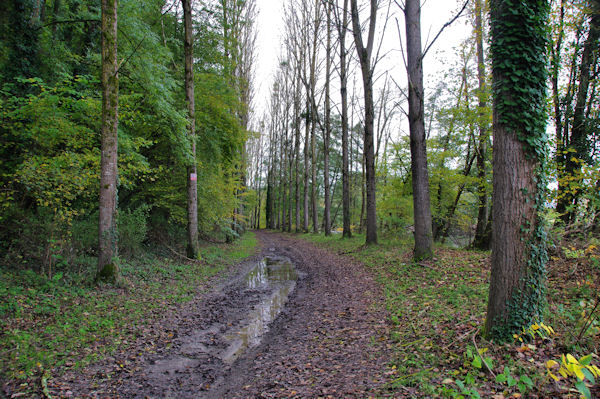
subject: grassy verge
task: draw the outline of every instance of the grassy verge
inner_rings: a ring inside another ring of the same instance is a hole
[[[257,240],[253,233],[249,232],[233,244],[223,245],[213,244],[202,247],[201,252],[203,263],[184,263],[180,260],[162,256],[154,252],[147,252],[133,260],[122,263],[121,268],[123,279],[122,287],[97,287],[92,282],[95,265],[94,259],[89,259],[89,264],[78,273],[59,273],[50,279],[30,271],[15,271],[0,267],[0,375],[14,386],[21,385],[22,391],[27,392],[29,383],[47,371],[59,372],[67,368],[84,366],[132,343],[136,337],[144,333],[146,321],[159,316],[167,309],[190,300],[205,287],[207,280],[255,251]]]
[[[587,387],[592,398],[598,394],[598,385],[586,375],[583,389],[575,375],[562,376],[559,372],[562,354],[571,353],[577,360],[591,353],[590,364],[600,365],[598,354],[600,331],[597,312],[593,313],[594,299],[597,295],[600,272],[598,265],[599,254],[594,245],[591,251],[582,250],[578,259],[566,259],[560,253],[553,257],[549,269],[549,306],[543,321],[554,328],[555,334],[549,333],[538,325],[519,335],[514,342],[501,344],[484,340],[479,334],[485,319],[489,279],[489,252],[466,251],[441,247],[436,248],[434,260],[414,264],[411,258],[412,241],[395,238],[382,238],[378,246],[363,247],[364,237],[357,236],[349,240],[337,236],[329,237],[307,234],[302,238],[361,261],[374,272],[385,293],[385,305],[389,313],[391,327],[389,341],[395,355],[390,359],[388,392],[417,397],[477,398],[482,397],[578,397]],[[554,360],[560,363],[547,370],[548,360]],[[558,382],[549,377],[548,370],[559,378]]]

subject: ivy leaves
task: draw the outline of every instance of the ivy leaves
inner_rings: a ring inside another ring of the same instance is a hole
[[[540,161],[547,157],[546,111],[545,106],[547,73],[547,53],[548,37],[546,23],[549,13],[549,5],[547,1],[541,0],[525,2],[513,0],[503,0],[503,6],[496,6],[491,14],[493,39],[491,45],[494,73],[499,78],[494,80],[493,90],[496,101],[496,110],[500,123],[516,132],[520,141],[526,144],[529,153]]]

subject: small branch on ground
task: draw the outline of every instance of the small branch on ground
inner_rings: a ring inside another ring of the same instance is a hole
[[[477,328],[476,331],[472,338],[472,341],[474,345],[478,355],[481,358],[482,362],[486,367],[493,377],[496,378],[496,376],[495,374],[484,358],[480,352],[475,339],[479,331]]]
[[[204,264],[206,263],[202,261],[197,259],[193,259],[186,256],[178,252],[166,244],[164,244],[172,253],[181,258],[185,260],[200,264]]]

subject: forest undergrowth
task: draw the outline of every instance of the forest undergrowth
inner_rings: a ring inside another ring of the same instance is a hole
[[[600,365],[599,357],[600,329],[598,302],[600,275],[600,249],[597,240],[573,241],[558,246],[552,251],[548,279],[548,305],[542,319],[508,343],[491,342],[481,337],[485,320],[490,270],[490,253],[486,252],[438,247],[432,260],[416,263],[412,260],[412,239],[384,237],[377,246],[364,246],[364,237],[357,235],[349,240],[342,240],[338,234],[328,237],[306,234],[304,238],[347,256],[360,260],[375,273],[386,294],[386,306],[390,319],[389,344],[394,354],[389,366],[387,391],[381,394],[418,392],[419,397],[488,398],[596,397],[600,394],[597,377],[591,367]],[[584,376],[582,388],[576,374]]]
[[[192,262],[175,256],[169,248],[147,248],[131,260],[122,260],[120,265],[122,277],[118,286],[97,286],[94,282],[95,258],[90,258],[88,267],[82,267],[77,273],[71,270],[57,273],[51,278],[28,270],[0,267],[0,384],[9,383],[21,393],[39,392],[49,378],[68,369],[82,367],[120,350],[133,346],[137,337],[148,335],[146,329],[153,325],[152,320],[190,300],[207,286],[207,281],[254,252],[258,244],[255,235],[249,232],[232,244],[206,244],[200,247],[201,261]],[[156,342],[169,339],[166,331],[151,331]]]

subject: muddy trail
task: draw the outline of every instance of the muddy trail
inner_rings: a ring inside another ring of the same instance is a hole
[[[385,343],[387,335],[386,316],[381,309],[382,291],[362,265],[290,236],[258,231],[257,236],[261,245],[260,253],[241,263],[233,273],[207,293],[199,296],[162,320],[155,330],[162,330],[161,338],[139,337],[137,346],[78,372],[70,372],[49,384],[56,397],[182,398],[210,398],[365,397],[381,394],[388,356]]]

